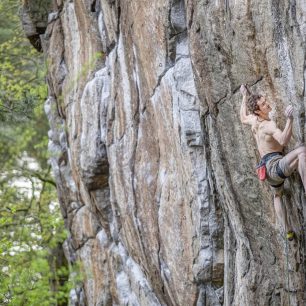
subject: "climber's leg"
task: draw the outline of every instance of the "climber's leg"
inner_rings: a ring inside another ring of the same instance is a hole
[[[283,202],[282,203],[281,195],[274,194],[274,206],[277,217],[283,229],[286,233],[289,231],[289,225],[287,219],[286,209]]]
[[[286,162],[287,166],[287,171],[289,175],[295,170],[297,169],[301,177],[303,184],[305,193],[306,191],[306,148],[305,146],[301,146],[287,154],[284,158]],[[284,174],[287,175],[287,173]]]
[[[283,229],[286,234],[286,238],[290,241],[294,240],[295,234],[291,228],[290,227],[288,223],[286,209],[284,203],[282,202],[281,195],[279,194],[275,194],[274,197],[274,205],[276,214],[279,221],[280,222]]]

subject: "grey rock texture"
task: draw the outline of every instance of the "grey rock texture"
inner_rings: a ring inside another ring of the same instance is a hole
[[[297,233],[297,240],[287,245],[275,216],[270,188],[256,179],[254,169],[258,156],[250,130],[239,122],[240,97],[239,85],[247,82],[253,91],[266,93],[276,109],[276,119],[280,127],[284,126],[283,110],[290,102],[295,108],[294,140],[288,149],[305,140],[305,66],[306,4],[303,0],[286,1],[282,0],[236,1],[180,0],[82,0],[66,1],[58,0],[53,3],[42,44],[49,67],[48,79],[49,95],[45,108],[51,126],[49,149],[63,215],[71,236],[65,244],[65,253],[72,265],[80,259],[84,275],[83,287],[71,291],[71,305],[240,305],[305,305],[305,199],[300,179],[296,174],[286,182],[285,203],[289,213],[290,222]]]

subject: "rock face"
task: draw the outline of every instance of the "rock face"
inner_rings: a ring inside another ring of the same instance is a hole
[[[38,51],[42,51],[42,48],[40,35],[44,34],[46,30],[48,22],[48,18],[49,12],[51,12],[53,7],[52,4],[52,0],[39,0],[35,1],[31,0],[23,0],[22,5],[20,11],[20,17],[22,21],[23,29],[25,34],[31,43]],[[57,6],[54,6],[56,11]]]
[[[49,69],[48,77],[49,95],[45,108],[51,126],[49,148],[62,211],[70,236],[65,245],[66,255],[72,264],[80,260],[84,275],[83,285],[70,293],[72,305],[294,305],[305,305],[305,237],[306,203],[300,179],[297,173],[287,181],[285,200],[290,222],[297,233],[297,240],[287,245],[275,215],[270,188],[256,179],[254,169],[258,156],[250,129],[239,122],[241,96],[238,89],[241,83],[248,83],[253,91],[266,93],[276,110],[276,119],[280,127],[284,127],[283,109],[290,103],[295,107],[294,140],[288,149],[305,140],[305,94],[306,6],[303,0],[216,1],[200,0],[82,0],[66,1],[58,0],[53,3],[46,32],[41,38]]]

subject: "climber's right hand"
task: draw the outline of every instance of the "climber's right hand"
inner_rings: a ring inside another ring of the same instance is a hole
[[[287,106],[287,107],[285,111],[285,116],[289,119],[293,119],[293,107],[294,106],[291,105]]]

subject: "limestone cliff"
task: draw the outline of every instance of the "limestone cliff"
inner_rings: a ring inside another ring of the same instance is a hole
[[[70,235],[65,245],[66,255],[72,264],[80,259],[84,275],[84,285],[71,291],[71,305],[240,305],[305,305],[305,237],[306,204],[300,179],[297,174],[287,181],[285,200],[291,223],[297,233],[297,240],[287,246],[275,217],[270,188],[256,179],[254,168],[259,156],[250,129],[239,122],[241,96],[238,89],[241,83],[248,83],[253,91],[266,93],[276,109],[279,127],[284,127],[283,109],[290,103],[295,106],[294,140],[289,148],[305,140],[305,65],[306,5],[304,0],[213,1],[205,0],[55,0],[49,7],[49,16],[45,32],[40,38],[48,66],[49,97],[44,107],[51,125],[49,149],[63,216]]]

